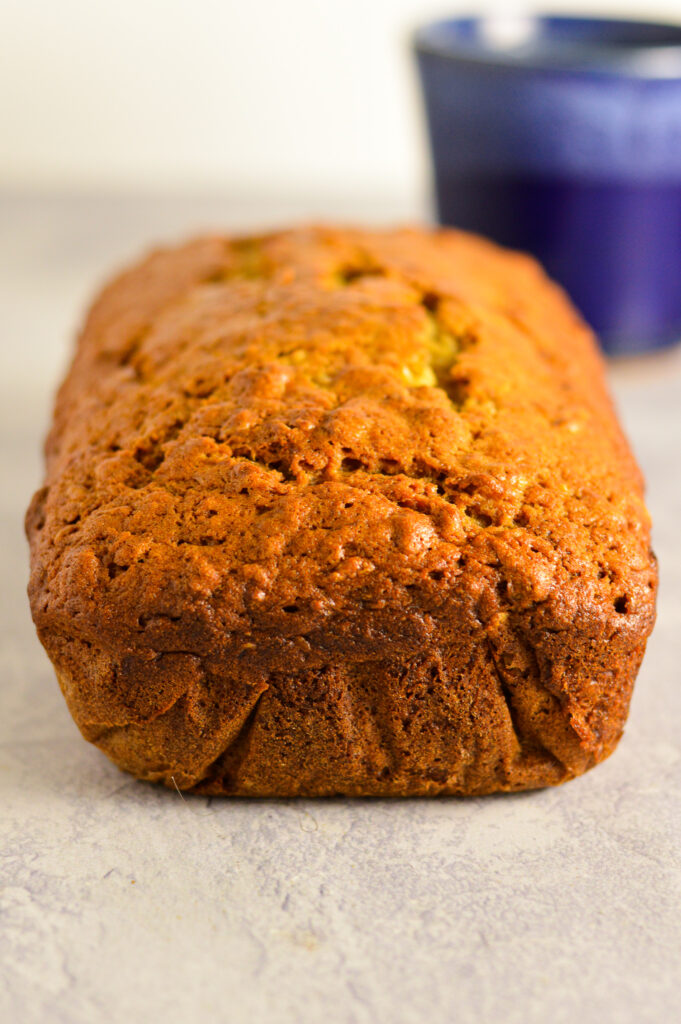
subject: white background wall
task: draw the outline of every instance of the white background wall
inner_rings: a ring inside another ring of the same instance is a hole
[[[217,188],[245,193],[305,191],[341,193],[409,192],[421,178],[423,163],[416,85],[408,50],[408,31],[420,21],[459,9],[509,10],[508,0],[480,4],[423,0],[15,0],[0,0],[0,187],[89,189]],[[653,5],[602,0],[595,5],[605,13],[625,11],[681,18],[681,0],[654,0]],[[553,9],[586,9],[590,4],[575,1],[543,5]],[[523,10],[539,6],[531,0]]]

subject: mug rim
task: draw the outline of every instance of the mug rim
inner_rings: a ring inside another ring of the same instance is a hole
[[[435,56],[459,65],[477,67],[489,70],[565,72],[577,75],[605,75],[652,81],[681,82],[681,22],[547,13],[523,14],[520,10],[516,15],[470,14],[434,20],[417,27],[412,34],[412,45],[418,55]],[[653,44],[645,41],[619,46],[608,45],[606,36],[600,46],[597,41],[576,42],[557,53],[548,49],[543,55],[541,38],[537,47],[528,54],[486,43],[483,35],[465,38],[464,30],[476,29],[486,23],[492,26],[495,22],[539,27],[545,31],[558,26],[580,26],[604,29],[659,30],[661,34],[669,34],[670,41]]]

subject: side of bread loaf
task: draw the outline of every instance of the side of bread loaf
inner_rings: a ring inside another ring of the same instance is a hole
[[[622,733],[634,679],[653,623],[656,576],[640,475],[614,416],[593,338],[560,292],[531,260],[459,232],[416,230],[373,232],[319,227],[248,238],[208,238],[153,255],[106,287],[88,316],[72,367],[60,391],[47,450],[47,476],[26,517],[32,555],[30,601],[36,626],[80,731],[130,773],[186,789],[247,795],[483,793],[543,786],[571,778],[610,754]]]

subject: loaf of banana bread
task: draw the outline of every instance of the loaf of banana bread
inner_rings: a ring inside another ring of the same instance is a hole
[[[608,756],[622,733],[635,676],[654,620],[656,572],[639,472],[615,418],[593,338],[564,296],[531,259],[450,230],[370,231],[312,227],[253,237],[211,237],[155,253],[109,285],[93,305],[59,396],[48,442],[46,480],[26,516],[32,555],[30,594],[33,617],[74,718],[83,734],[121,767],[142,778],[212,795],[332,795],[480,794],[560,784]]]

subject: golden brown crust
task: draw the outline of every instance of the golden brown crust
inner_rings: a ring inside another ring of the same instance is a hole
[[[208,238],[153,255],[107,287],[92,308],[59,398],[47,447],[47,479],[26,516],[32,554],[30,593],[33,616],[75,719],[84,735],[134,775],[204,792],[260,795],[478,793],[543,786],[573,777],[609,754],[621,736],[634,680],[654,618],[656,579],[640,475],[614,417],[592,335],[533,261],[461,232],[416,230],[376,232],[318,227],[240,239]]]

